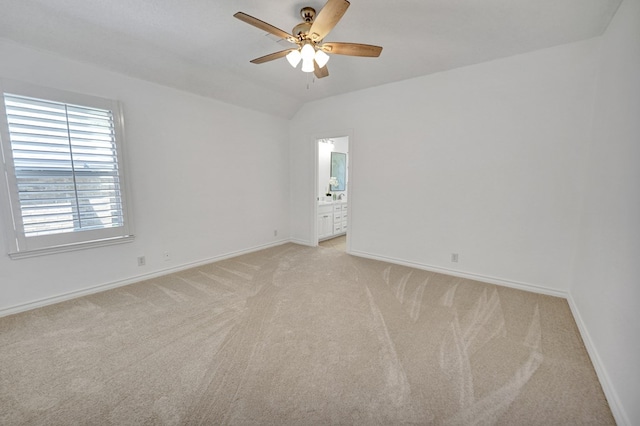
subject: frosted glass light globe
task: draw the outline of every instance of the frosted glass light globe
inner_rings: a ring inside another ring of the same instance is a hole
[[[298,64],[302,58],[299,50],[294,50],[292,51],[286,55],[286,58],[291,65],[291,66],[295,68]]]
[[[311,44],[306,44],[302,47],[301,51],[301,55],[303,60],[313,60],[315,54],[315,50]]]
[[[302,71],[305,72],[309,73],[310,72],[314,72],[314,62],[313,57],[309,59],[303,58]]]
[[[321,50],[317,50],[315,54],[315,60],[319,67],[319,68],[323,68],[327,63],[329,60],[330,56]]]

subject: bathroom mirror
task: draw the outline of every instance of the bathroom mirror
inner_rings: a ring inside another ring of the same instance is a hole
[[[330,177],[336,177],[338,184],[336,185],[331,185],[331,191],[345,191],[346,187],[346,153],[332,152],[331,155],[331,160]]]

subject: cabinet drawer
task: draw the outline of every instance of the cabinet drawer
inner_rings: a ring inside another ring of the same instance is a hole
[[[347,210],[347,205],[346,203],[342,205],[342,212],[346,212]]]
[[[334,219],[334,221],[338,221],[338,222],[342,220],[343,218],[342,214],[340,213],[334,213],[333,217]]]
[[[342,224],[340,223],[334,225],[334,233],[337,233],[342,232]]]
[[[341,229],[342,227],[342,232],[346,232],[348,228],[347,223],[348,222],[344,221],[342,223]]]
[[[334,205],[334,211],[336,212],[340,212],[342,209],[342,205],[340,204],[336,204],[338,205]]]

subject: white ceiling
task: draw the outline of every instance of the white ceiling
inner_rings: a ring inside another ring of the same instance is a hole
[[[380,58],[364,58],[333,55],[328,64],[330,76],[320,80],[291,67],[284,58],[260,65],[250,64],[251,59],[290,47],[289,43],[277,40],[258,29],[232,17],[239,10],[289,32],[300,21],[299,10],[304,6],[311,6],[320,11],[325,0],[105,0],[2,0],[0,11],[0,37],[33,46],[129,75],[287,118],[292,117],[305,102],[374,86],[589,38],[602,34],[622,0],[395,0],[351,0],[351,5],[342,19],[325,40],[379,45],[384,47]]]

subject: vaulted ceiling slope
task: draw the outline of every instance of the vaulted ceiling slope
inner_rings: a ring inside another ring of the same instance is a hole
[[[195,0],[183,1],[161,0],[3,0],[0,16],[0,37],[101,66],[114,71],[289,119],[306,102],[357,90],[598,36],[606,29],[621,0],[397,0],[353,0],[344,17],[324,41],[356,42],[384,46],[380,58],[366,58],[332,55],[329,65],[331,76],[320,80],[291,67],[284,58],[260,65],[250,64],[251,59],[290,47],[287,43],[233,18],[235,12],[242,11],[289,32],[301,19],[298,11],[306,5],[321,10],[326,1],[319,0]]]

